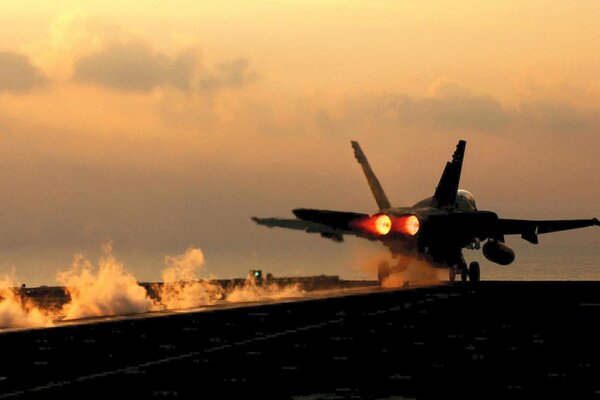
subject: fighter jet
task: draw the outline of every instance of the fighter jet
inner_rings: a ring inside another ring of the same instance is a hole
[[[515,252],[505,244],[505,236],[518,234],[525,240],[534,244],[538,244],[538,235],[547,233],[600,225],[599,219],[545,220],[502,219],[495,212],[478,210],[474,196],[467,190],[459,189],[459,184],[467,141],[459,140],[451,161],[447,162],[433,196],[422,200],[409,207],[393,207],[379,182],[358,142],[351,142],[355,157],[362,168],[379,209],[375,214],[300,208],[292,210],[297,219],[267,218],[252,218],[256,223],[269,227],[278,227],[301,230],[311,233],[318,233],[323,237],[339,242],[343,242],[344,234],[381,242],[391,251],[392,259],[398,259],[392,267],[386,260],[380,263],[378,269],[378,279],[381,284],[389,275],[404,271],[411,259],[424,260],[439,268],[448,268],[449,280],[454,282],[458,274],[465,281],[476,282],[480,280],[480,264],[474,261],[467,266],[462,249],[481,249],[487,259],[499,265],[510,265],[515,259]]]

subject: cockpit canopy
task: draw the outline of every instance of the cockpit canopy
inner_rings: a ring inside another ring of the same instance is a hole
[[[456,203],[456,208],[461,211],[477,211],[476,202],[474,196],[468,191],[460,188],[457,192]]]
[[[476,202],[474,197],[469,191],[462,189],[458,189],[457,193],[455,205],[456,209],[460,211],[477,211]],[[425,208],[430,206],[432,201],[432,197],[429,197],[420,201],[411,207],[416,208]]]

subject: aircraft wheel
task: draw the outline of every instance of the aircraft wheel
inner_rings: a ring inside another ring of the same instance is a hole
[[[478,262],[471,262],[469,266],[469,275],[470,279],[472,282],[476,282],[480,281],[480,266]]]
[[[378,267],[378,280],[380,284],[390,275],[390,269],[389,265],[387,261],[381,261]]]
[[[469,275],[468,270],[466,266],[465,265],[462,269],[461,267],[461,281],[466,282],[468,278]]]
[[[454,282],[456,279],[456,271],[453,265],[449,269],[449,280],[450,282]]]

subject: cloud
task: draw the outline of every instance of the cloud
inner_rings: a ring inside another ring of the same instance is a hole
[[[0,92],[24,93],[32,90],[37,87],[40,87],[46,84],[47,80],[43,73],[31,64],[30,60],[25,56],[17,53],[9,52],[0,52]]]
[[[567,100],[559,100],[549,97],[541,97],[523,100],[515,105],[506,105],[490,95],[474,94],[466,88],[455,83],[442,82],[434,84],[426,96],[412,96],[404,94],[390,94],[348,100],[343,112],[335,117],[327,110],[319,110],[315,115],[315,119],[319,125],[335,129],[336,123],[340,122],[346,129],[354,124],[353,120],[370,121],[370,123],[385,124],[398,127],[453,132],[459,131],[500,133],[505,131],[560,133],[588,132],[600,129],[600,109],[576,104]]]
[[[154,51],[147,45],[137,41],[125,43],[114,43],[98,53],[80,58],[75,64],[74,75],[75,80],[127,91],[133,91],[146,92],[163,85],[170,85],[181,90],[187,90],[191,88],[195,69],[197,65],[197,60],[194,54],[190,52],[183,52],[174,57],[170,57],[162,53]]]
[[[173,57],[158,51],[153,50],[150,46],[140,41],[130,41],[110,44],[102,50],[94,54],[81,57],[75,62],[74,77],[76,81],[94,84],[124,91],[147,92],[159,87],[170,86],[186,92],[193,91],[213,91],[225,88],[240,88],[255,80],[255,74],[250,71],[250,63],[248,59],[241,58],[219,63],[213,71],[208,71],[204,68],[197,52],[191,50],[180,52]]]
[[[407,96],[392,96],[389,100],[389,105],[394,111],[398,119],[413,124],[439,129],[459,130],[472,129],[487,131],[496,131],[506,126],[509,118],[507,111],[494,99],[488,96],[455,96],[432,98],[414,98]]]
[[[236,59],[218,64],[216,70],[212,73],[201,79],[200,84],[201,88],[208,90],[214,90],[222,88],[239,88],[243,87],[257,79],[257,75],[252,71],[250,69],[250,63],[248,59],[242,58]]]
[[[539,101],[522,103],[512,116],[515,124],[524,128],[534,129],[546,132],[559,133],[573,133],[600,129],[600,109],[578,107],[568,102],[562,101],[557,101],[548,100],[544,101]]]

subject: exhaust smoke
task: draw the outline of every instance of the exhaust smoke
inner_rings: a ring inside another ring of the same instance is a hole
[[[382,286],[385,288],[398,288],[406,286],[408,284],[416,284],[420,286],[436,285],[447,279],[448,274],[447,269],[436,267],[433,263],[426,260],[409,255],[400,255],[399,258],[406,266],[405,270],[397,273],[393,273],[382,282]]]
[[[406,286],[406,284],[431,285],[439,284],[441,282],[447,280],[448,274],[447,269],[441,268],[422,258],[418,258],[411,254],[399,254],[396,259],[390,260],[391,268],[404,269],[400,272],[392,272],[382,283],[383,288],[400,288]],[[389,255],[378,250],[372,251],[362,249],[354,253],[361,271],[367,277],[372,279],[378,275],[378,268],[382,260],[388,260]]]

